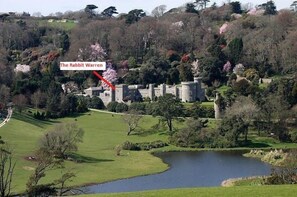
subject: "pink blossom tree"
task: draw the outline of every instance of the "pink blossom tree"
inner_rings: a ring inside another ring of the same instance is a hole
[[[104,78],[108,81],[113,84],[117,81],[117,72],[112,68],[107,68],[107,70],[103,72],[103,78]],[[110,88],[109,85],[104,82],[101,83],[101,84],[104,89],[108,89]]]
[[[264,14],[265,10],[264,9],[260,9],[254,8],[250,10],[249,11],[247,14],[249,15],[256,16],[262,16]]]
[[[107,55],[105,51],[98,42],[94,44],[89,46],[88,47],[79,49],[78,56],[78,60],[81,61],[103,61],[105,60]],[[106,80],[113,84],[117,81],[117,73],[114,69],[112,65],[111,61],[107,61],[106,64],[106,71],[103,72],[102,75]],[[101,86],[105,89],[109,89],[110,87],[106,83],[102,81],[101,84]]]
[[[222,34],[226,32],[229,26],[229,24],[227,22],[223,24],[220,28],[219,33]]]
[[[95,44],[89,46],[85,48],[80,48],[78,52],[78,60],[81,61],[103,61],[107,55],[104,49],[103,49],[99,43],[95,43]]]
[[[230,61],[228,61],[224,64],[223,69],[223,71],[227,73],[229,73],[231,69],[231,65]]]

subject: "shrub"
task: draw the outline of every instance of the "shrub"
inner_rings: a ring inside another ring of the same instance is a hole
[[[146,106],[146,114],[148,115],[152,115],[158,106],[158,104],[156,103],[147,103]]]
[[[129,141],[127,141],[123,143],[122,148],[124,150],[134,150],[132,151],[146,150],[146,151],[150,150],[154,148],[161,148],[167,146],[168,146],[168,144],[160,140],[156,140],[158,141],[149,142],[135,143],[133,143]]]
[[[234,83],[233,88],[234,91],[241,94],[242,95],[247,96],[251,93],[249,92],[251,84],[245,79],[243,79],[239,81]]]
[[[283,168],[279,169],[272,169],[271,175],[268,177],[264,179],[264,184],[271,185],[289,184],[296,184],[297,182],[296,169],[294,168]]]
[[[156,140],[158,141],[149,142],[137,143],[136,144],[140,149],[141,150],[150,150],[154,148],[161,148],[167,146],[168,146],[168,144],[160,140]]]
[[[214,87],[208,87],[206,90],[206,96],[209,97],[215,97],[215,91]]]
[[[92,97],[90,100],[89,104],[88,105],[89,108],[100,109],[104,109],[105,107],[103,101],[98,97]]]
[[[119,103],[114,101],[107,104],[107,110],[112,112],[116,112],[116,108],[118,104]]]
[[[193,104],[189,110],[188,108],[187,114],[192,117],[197,118],[214,118],[215,116],[214,108],[213,107],[209,107],[203,106],[199,103],[197,102]]]
[[[297,130],[293,130],[295,131],[291,131],[289,135],[290,135],[290,138],[293,143],[296,143],[297,141]]]
[[[127,141],[122,144],[122,149],[125,150],[132,150],[137,151],[141,149],[136,145],[136,144],[129,141]]]
[[[39,111],[38,111],[34,113],[33,116],[35,119],[41,120],[45,120],[46,119],[46,115],[45,112],[40,113]]]
[[[141,114],[145,114],[146,112],[146,103],[134,102],[135,103],[131,103],[131,105],[129,107],[129,111],[132,110],[134,110],[140,113]]]
[[[128,111],[128,106],[124,103],[118,103],[115,110],[117,113],[125,112]]]
[[[123,150],[122,145],[117,145],[115,148],[116,156],[120,156],[121,154],[122,148]]]

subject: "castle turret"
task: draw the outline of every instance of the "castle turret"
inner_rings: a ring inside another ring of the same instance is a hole
[[[182,102],[192,102],[196,101],[197,85],[196,83],[192,82],[181,82],[182,88]]]
[[[129,96],[129,90],[128,85],[124,84],[119,84],[121,85],[116,85],[115,97],[115,101],[119,102],[123,102],[126,97]]]
[[[164,84],[161,84],[159,85],[160,89],[160,96],[164,96],[166,93],[166,84],[162,83]]]
[[[115,101],[115,90],[114,90],[110,88],[110,95],[109,102],[111,102]]]
[[[200,101],[204,101],[205,99],[205,91],[202,87],[202,77],[194,77],[194,83],[196,83],[196,99]]]
[[[221,117],[221,116],[220,101],[221,97],[219,93],[216,93],[216,97],[214,101],[214,105],[215,119],[220,119]]]
[[[177,86],[174,86],[174,94],[176,98],[179,98],[180,97],[179,93],[178,88]]]
[[[149,84],[149,88],[148,97],[149,97],[151,101],[153,101],[155,96],[154,89],[154,84]]]

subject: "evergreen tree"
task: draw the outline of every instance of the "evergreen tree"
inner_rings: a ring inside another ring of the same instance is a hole
[[[240,2],[238,1],[234,1],[236,2],[230,2],[230,4],[232,7],[232,12],[237,14],[241,14],[242,13],[241,6]]]
[[[118,14],[116,7],[112,6],[109,7],[104,10],[103,10],[101,14],[105,17],[111,18],[114,14]]]
[[[164,121],[168,127],[169,131],[169,132],[172,136],[173,132],[173,120],[178,119],[184,116],[184,107],[180,100],[176,98],[171,94],[166,94],[166,95],[159,97],[157,102],[157,106],[158,107],[154,108],[153,115],[156,116],[160,116],[162,122],[163,121]]]
[[[135,10],[131,10],[126,16],[126,22],[127,24],[131,24],[137,22],[142,18],[146,16],[146,13],[141,9],[133,9]]]
[[[243,43],[242,38],[236,38],[232,40],[228,45],[229,53],[231,62],[234,64],[237,64],[240,59],[243,47]]]
[[[54,81],[52,81],[49,86],[48,89],[47,94],[46,111],[48,116],[51,117],[58,117],[60,114],[60,105],[61,99],[60,94],[62,93],[62,89],[61,86]]]

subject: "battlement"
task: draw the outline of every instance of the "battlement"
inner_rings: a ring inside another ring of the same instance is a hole
[[[149,84],[147,88],[142,85],[136,85],[119,84],[115,86],[116,90],[112,94],[110,90],[102,91],[100,88],[92,88],[101,91],[101,93],[98,95],[98,93],[90,90],[91,88],[86,89],[85,92],[89,96],[99,96],[103,101],[106,104],[112,101],[125,102],[129,100],[133,102],[134,101],[140,101],[144,98],[150,98],[151,100],[155,100],[155,97],[163,96],[166,94],[171,94],[178,98],[183,102],[188,102],[201,101],[205,100],[205,91],[203,87],[201,87],[202,83],[200,77],[195,77],[193,81],[181,82],[181,85],[171,85],[161,84],[157,87],[154,86],[154,84]]]

